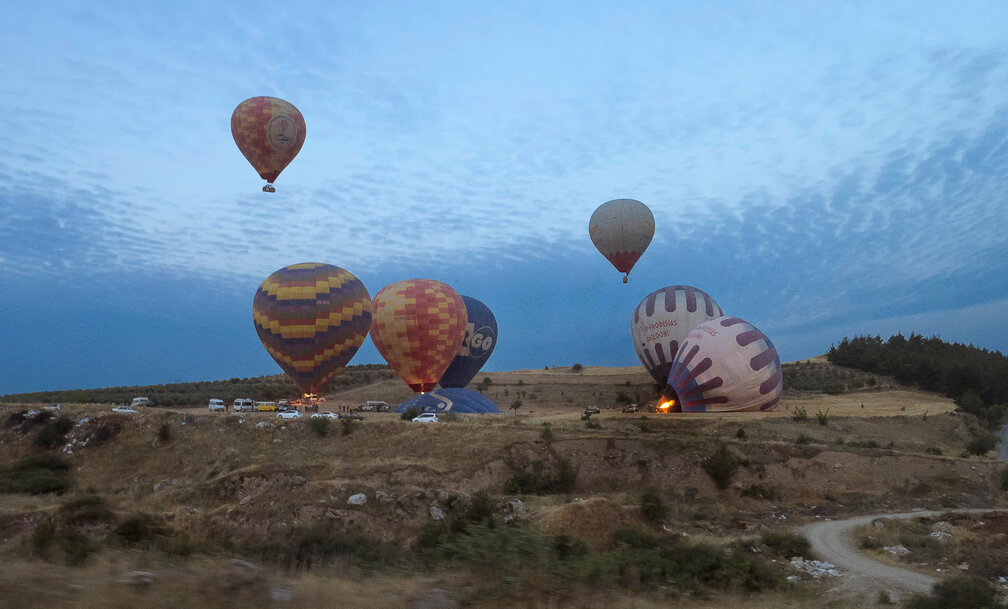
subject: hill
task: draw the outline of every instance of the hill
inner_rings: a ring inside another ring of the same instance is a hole
[[[38,405],[0,405],[0,552],[0,584],[10,602],[23,607],[196,606],[257,606],[284,599],[283,606],[398,607],[438,589],[467,607],[664,606],[675,599],[705,597],[701,607],[735,606],[743,593],[752,606],[837,606],[819,598],[824,582],[784,585],[788,554],[802,551],[790,528],[817,519],[874,511],[1005,505],[1001,464],[975,443],[987,431],[974,416],[958,412],[950,399],[817,359],[785,366],[793,385],[777,411],[763,415],[691,415],[623,414],[618,407],[627,400],[646,404],[656,391],[644,370],[580,367],[481,373],[476,384],[505,410],[501,415],[448,415],[440,425],[416,425],[389,413],[364,413],[364,419],[324,427],[310,420],[279,422],[267,413],[209,413],[201,398],[196,406],[146,409],[138,415],[117,415],[103,404],[64,404],[63,423],[23,412]],[[331,392],[327,405],[354,405],[371,398],[395,403],[412,394],[398,379],[378,378]],[[587,403],[599,404],[603,413],[584,421],[582,411]]]

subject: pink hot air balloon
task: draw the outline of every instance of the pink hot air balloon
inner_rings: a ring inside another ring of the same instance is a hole
[[[609,260],[618,271],[624,273],[623,283],[628,283],[628,274],[650,244],[655,232],[655,221],[651,210],[642,202],[632,199],[616,199],[604,203],[595,210],[590,219],[589,226],[590,237],[598,250]]]
[[[702,290],[691,286],[673,285],[654,291],[640,302],[634,312],[631,327],[635,350],[641,362],[656,381],[663,385],[667,383],[669,370],[683,340],[693,328],[702,322],[724,315],[722,309],[712,297]]]
[[[658,410],[691,412],[769,411],[779,403],[782,391],[782,371],[779,357],[775,347],[765,334],[744,320],[733,317],[721,317],[700,324],[690,332],[682,344],[669,372],[668,383]]]

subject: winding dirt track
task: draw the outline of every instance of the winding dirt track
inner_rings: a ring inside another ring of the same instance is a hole
[[[896,588],[912,592],[928,593],[939,578],[891,566],[875,561],[860,553],[853,546],[851,533],[855,527],[870,523],[877,518],[900,519],[919,517],[935,517],[948,512],[982,513],[1004,511],[997,509],[964,509],[962,510],[920,511],[891,514],[877,514],[843,520],[816,522],[800,528],[797,532],[803,535],[810,541],[812,550],[820,558],[836,565],[845,572],[845,576],[863,580],[866,588]]]

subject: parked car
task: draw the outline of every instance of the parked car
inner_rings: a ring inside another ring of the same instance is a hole
[[[635,413],[639,411],[638,404],[628,404],[623,407],[622,412],[627,413]]]
[[[303,415],[299,411],[295,410],[290,410],[286,411],[280,412],[275,416],[281,419],[302,419]]]
[[[589,415],[600,414],[600,408],[596,405],[590,405],[585,408],[584,414]]]
[[[208,408],[211,411],[226,411],[226,405],[222,399],[211,398],[209,401]]]
[[[384,401],[367,400],[364,404],[360,406],[360,410],[365,411],[369,411],[384,412],[390,410],[390,406]]]
[[[136,397],[132,399],[131,407],[135,408],[141,406],[151,406],[154,404],[146,397]]]
[[[138,411],[130,407],[123,405],[117,406],[112,409],[113,412],[125,414],[137,414]]]
[[[423,413],[412,419],[412,422],[429,423],[438,423],[437,413],[432,412]]]
[[[255,411],[255,406],[254,401],[249,398],[239,398],[234,401],[233,406],[233,410],[236,412],[249,411]]]
[[[324,411],[326,412],[315,413],[311,415],[311,419],[319,418],[330,419],[335,420],[340,418],[340,415],[334,412],[328,411]]]

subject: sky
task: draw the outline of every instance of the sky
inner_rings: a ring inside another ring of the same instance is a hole
[[[259,376],[281,373],[259,341],[251,320],[252,298],[261,280],[284,265],[312,261],[337,265],[359,276],[372,296],[388,283],[411,278],[437,279],[487,304],[498,319],[499,341],[487,371],[581,365],[635,365],[629,320],[638,302],[657,288],[684,283],[708,291],[727,313],[750,321],[772,339],[784,362],[822,354],[845,336],[919,333],[1008,353],[1008,3],[995,2],[422,2],[200,2],[112,3],[90,1],[0,4],[0,125],[4,132],[0,182],[0,394]],[[269,194],[232,139],[229,117],[240,101],[261,94],[287,99],[306,117],[306,143]],[[656,236],[625,284],[588,238],[588,219],[597,205],[614,198],[638,198],[655,213]],[[351,364],[383,362],[369,338]]]

